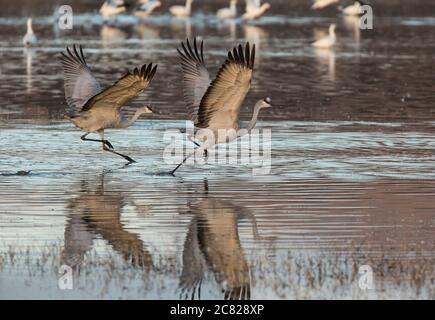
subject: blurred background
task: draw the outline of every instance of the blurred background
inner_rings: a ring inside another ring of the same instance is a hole
[[[252,104],[259,98],[272,97],[276,107],[261,117],[271,120],[382,120],[412,122],[424,120],[435,115],[432,105],[432,87],[435,80],[433,69],[433,54],[435,50],[435,13],[435,2],[428,0],[406,1],[402,0],[370,1],[374,14],[374,30],[359,30],[357,17],[342,16],[335,5],[319,10],[311,10],[311,1],[270,0],[271,8],[260,19],[249,21],[238,19],[221,20],[216,17],[216,10],[228,6],[228,1],[221,0],[215,1],[197,0],[193,2],[191,18],[183,19],[173,18],[167,8],[175,3],[183,5],[185,1],[166,1],[148,17],[140,20],[128,12],[105,22],[98,11],[103,2],[86,0],[68,1],[0,1],[0,94],[4,103],[0,108],[0,120],[15,121],[44,121],[61,118],[65,108],[62,73],[58,58],[60,52],[73,43],[83,44],[88,61],[103,85],[110,85],[128,69],[149,62],[159,63],[159,70],[151,88],[130,104],[134,107],[150,102],[157,108],[160,118],[185,119],[185,111],[182,99],[181,77],[176,48],[184,38],[198,36],[205,40],[205,62],[214,76],[228,51],[237,44],[249,41],[257,44],[256,72],[253,81],[253,87],[242,110],[242,118],[249,118]],[[331,22],[337,24],[337,44],[330,50],[315,50],[310,44],[326,33]],[[74,12],[74,26],[72,30],[60,30],[57,24],[59,4],[71,4]],[[33,17],[33,28],[38,38],[38,46],[23,51],[22,38],[26,31],[26,17]],[[245,1],[238,1],[238,16],[244,13]],[[343,6],[354,1],[342,1]]]
[[[92,10],[97,12],[104,1],[92,0],[53,0],[49,1],[39,0],[20,0],[14,1],[2,0],[0,3],[1,9],[0,16],[6,17],[11,16],[45,15],[59,5],[66,4],[73,6],[77,13],[87,13]],[[394,16],[398,15],[417,16],[433,16],[435,9],[435,2],[430,0],[417,0],[413,1],[405,0],[374,0],[365,2],[371,5],[379,16]],[[310,15],[318,15],[318,12],[312,12],[310,8],[312,0],[269,0],[268,2],[272,4],[269,14],[276,15],[287,15],[291,16]],[[210,10],[214,12],[220,8],[227,5],[229,1],[223,0],[196,0],[193,6],[195,10],[206,12]],[[161,10],[166,11],[169,6],[176,4],[183,4],[185,0],[162,0],[162,5]],[[337,11],[333,7],[325,9],[330,15]],[[239,7],[241,8],[245,5],[243,1],[239,1]],[[133,3],[136,1],[127,1],[125,3]]]

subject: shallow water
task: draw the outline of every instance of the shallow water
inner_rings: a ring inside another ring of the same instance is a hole
[[[140,24],[128,17],[121,18],[119,27],[103,25],[94,15],[80,14],[72,32],[56,30],[48,16],[34,16],[35,27],[41,43],[36,49],[22,51],[19,33],[23,28],[24,18],[0,18],[0,152],[0,298],[7,298],[202,298],[298,299],[307,298],[384,298],[435,299],[434,278],[435,141],[432,103],[434,35],[433,19],[406,13],[394,14],[394,8],[376,20],[374,31],[359,31],[351,21],[327,12],[325,16],[306,14],[285,16],[275,13],[253,24],[219,23],[206,12],[200,12],[188,21],[177,21],[161,15]],[[256,164],[186,164],[175,177],[164,175],[175,165],[163,162],[162,155],[167,143],[162,139],[166,130],[184,127],[185,114],[175,48],[184,37],[205,34],[205,58],[214,73],[230,48],[238,42],[253,41],[257,43],[258,55],[252,88],[242,111],[242,118],[249,119],[253,102],[266,96],[272,97],[274,108],[263,112],[258,127],[272,131],[270,173],[253,174]],[[150,61],[159,63],[158,73],[148,90],[128,105],[135,107],[151,103],[156,113],[137,122],[130,129],[106,131],[116,150],[132,156],[138,163],[126,166],[120,157],[102,152],[100,144],[80,141],[80,132],[61,118],[64,111],[63,85],[58,53],[71,43],[81,43],[98,78],[106,85],[112,83],[124,70]],[[309,43],[332,22],[338,23],[338,45],[333,51],[317,52],[310,48]],[[73,268],[73,290],[60,290],[58,270],[62,264]],[[359,267],[370,265],[374,276],[374,290],[359,289]]]
[[[272,127],[272,162],[270,175],[253,175],[251,165],[186,165],[175,177],[159,175],[170,170],[174,165],[162,163],[163,133],[166,128],[180,127],[184,122],[140,121],[126,131],[111,131],[109,137],[118,150],[132,156],[139,162],[125,167],[121,158],[103,153],[98,144],[79,142],[79,134],[66,123],[37,126],[19,125],[2,129],[3,156],[0,161],[1,263],[1,297],[30,297],[39,296],[56,298],[132,298],[183,298],[197,296],[198,282],[202,278],[200,298],[248,297],[253,298],[355,298],[378,297],[433,298],[434,202],[435,181],[431,148],[435,141],[421,131],[404,129],[402,124],[372,124],[340,122],[261,122],[261,127]],[[76,290],[64,291],[57,288],[57,269],[62,264],[73,266],[76,273]],[[358,268],[365,264],[373,265],[377,288],[369,293],[358,289]],[[304,285],[290,284],[297,281],[307,281],[307,272],[319,273],[310,264],[323,264],[324,278]],[[423,283],[415,283],[416,273],[424,272]],[[103,289],[108,280],[111,288]],[[339,274],[327,274],[335,269]],[[16,176],[18,170],[26,172]],[[396,276],[402,277],[398,284]]]

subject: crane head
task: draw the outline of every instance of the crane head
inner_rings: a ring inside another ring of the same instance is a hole
[[[149,106],[145,106],[140,109],[142,112],[140,112],[144,114],[149,113],[147,114],[153,113],[153,111],[151,107]]]
[[[262,103],[262,108],[268,108],[272,107],[271,100],[271,98],[269,97],[267,97],[261,101]]]

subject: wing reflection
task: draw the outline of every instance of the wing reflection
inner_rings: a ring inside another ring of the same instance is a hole
[[[182,289],[182,298],[201,299],[201,286],[206,273],[211,270],[216,282],[222,290],[225,299],[231,300],[250,299],[251,295],[251,283],[250,270],[240,242],[238,226],[238,221],[252,215],[246,208],[235,205],[229,201],[224,201],[208,195],[208,188],[206,183],[206,196],[194,204],[189,204],[189,213],[193,215],[184,245],[183,256],[183,269],[180,281],[180,285]],[[254,223],[254,237],[258,234]]]
[[[92,248],[93,241],[101,238],[107,242],[114,250],[120,254],[127,263],[135,267],[140,267],[148,271],[152,268],[152,259],[150,254],[146,249],[143,242],[137,234],[127,231],[124,226],[120,221],[122,210],[128,201],[121,192],[108,190],[105,186],[103,173],[98,181],[94,182],[82,181],[78,196],[69,201],[68,207],[71,211],[64,235],[65,239],[64,249],[61,256],[62,263],[68,265],[74,269],[78,269],[80,265],[83,261],[86,253]]]

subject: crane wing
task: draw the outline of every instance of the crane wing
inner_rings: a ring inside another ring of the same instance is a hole
[[[244,50],[241,45],[228,52],[228,57],[218,72],[216,79],[210,85],[201,102],[198,113],[198,122],[196,126],[200,128],[238,128],[238,114],[241,106],[250,88],[255,58],[255,43],[252,47],[247,43]]]
[[[118,109],[129,100],[143,92],[149,85],[157,69],[157,65],[153,66],[151,62],[149,65],[144,64],[140,70],[136,68],[122,77],[112,85],[90,99],[87,102],[83,107],[81,111],[87,111],[93,108],[113,108]]]
[[[93,75],[89,67],[86,62],[83,52],[82,46],[80,46],[78,51],[76,45],[73,45],[73,49],[72,51],[67,47],[67,53],[62,53],[61,61],[62,61],[64,76],[64,84],[65,96],[68,106],[73,111],[78,111],[90,98],[102,91],[100,84]]]
[[[203,40],[201,42],[199,51],[198,48],[196,38],[193,39],[193,49],[188,39],[186,40],[186,44],[181,43],[181,49],[177,48],[180,58],[183,75],[183,94],[187,109],[189,119],[196,123],[200,103],[211,81],[210,77],[205,65],[203,55]]]

